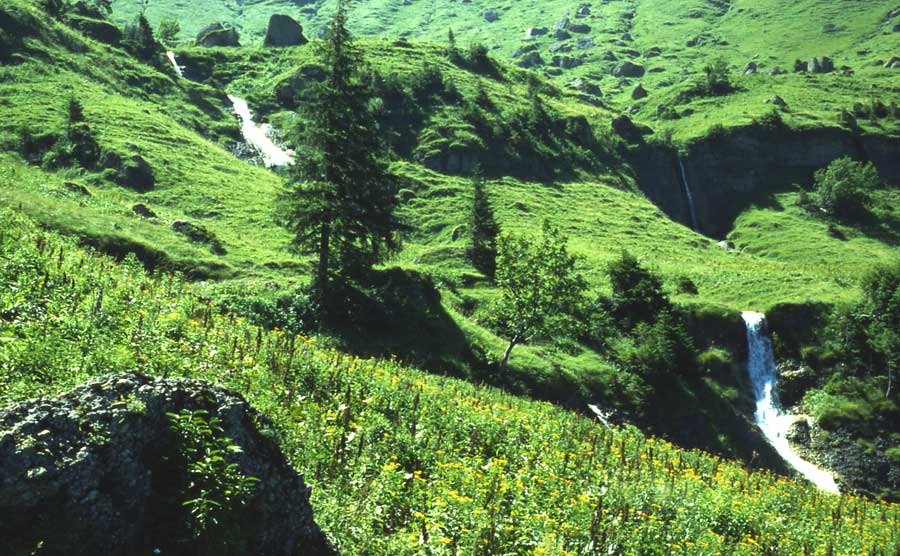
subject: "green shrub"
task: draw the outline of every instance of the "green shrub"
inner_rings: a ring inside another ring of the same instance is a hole
[[[229,528],[239,526],[239,511],[249,500],[255,489],[256,478],[244,475],[232,460],[235,453],[240,453],[240,448],[232,443],[231,439],[224,436],[220,421],[202,410],[194,411],[184,410],[178,414],[168,413],[172,428],[179,440],[180,455],[186,466],[190,478],[183,505],[190,508],[191,528],[197,538],[209,535],[211,543],[220,542],[226,547],[225,537],[208,534],[214,532],[230,533]]]
[[[844,157],[833,161],[828,167],[815,172],[815,188],[819,207],[828,213],[843,219],[859,219],[867,213],[867,208],[870,202],[870,192],[881,184],[881,180],[875,167],[870,163],[857,162],[848,157]]]

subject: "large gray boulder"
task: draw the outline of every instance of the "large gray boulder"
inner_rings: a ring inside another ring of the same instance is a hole
[[[196,40],[197,46],[206,47],[236,47],[240,46],[238,30],[231,27],[227,27],[220,23],[214,23],[201,30],[198,34]]]
[[[262,554],[276,556],[326,556],[334,553],[313,519],[309,489],[286,460],[270,433],[273,423],[253,409],[240,395],[198,380],[152,378],[136,374],[100,377],[60,396],[16,404],[0,410],[0,538],[4,555],[16,556],[34,553],[94,556],[100,554],[139,554],[188,555],[216,553],[214,545],[226,534],[231,553]],[[203,411],[220,422],[219,438],[226,438],[241,451],[228,455],[244,476],[258,478],[244,506],[218,518],[231,525],[195,538],[190,525],[190,509],[184,505],[198,476],[189,474],[187,461],[181,450],[187,437],[174,431],[169,413],[186,411]]]
[[[307,43],[308,39],[303,34],[303,29],[299,23],[289,16],[279,14],[275,14],[270,17],[267,33],[264,40],[264,47],[282,47],[299,46]]]
[[[643,76],[645,72],[644,67],[629,61],[624,61],[615,65],[612,71],[612,75],[616,77],[638,78]]]

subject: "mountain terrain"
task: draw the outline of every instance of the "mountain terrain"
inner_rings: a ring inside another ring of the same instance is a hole
[[[130,371],[222,381],[270,416],[285,455],[313,486],[316,518],[337,549],[348,554],[446,552],[568,554],[587,549],[629,554],[648,546],[684,554],[861,554],[896,548],[896,506],[849,496],[844,503],[769,473],[794,474],[759,429],[745,311],[764,312],[778,371],[778,394],[795,422],[787,432],[796,451],[833,474],[843,492],[895,501],[900,493],[900,412],[894,375],[900,255],[900,4],[878,0],[726,1],[357,1],[349,8],[349,25],[371,95],[368,105],[398,187],[401,248],[348,290],[341,317],[317,330],[308,291],[315,260],[291,251],[291,234],[277,222],[276,198],[294,174],[291,166],[268,168],[246,138],[233,98],[242,98],[278,146],[302,159],[311,91],[328,74],[320,48],[337,5],[332,1],[150,2],[75,3],[10,0],[0,7],[0,186],[4,289],[0,311],[0,402],[9,403],[57,394],[95,376]],[[483,182],[501,232],[534,236],[549,222],[565,236],[593,307],[573,338],[537,337],[500,362],[509,342],[494,318],[502,290],[469,256],[473,188]],[[859,214],[841,218],[822,209],[819,171],[845,157],[870,163],[879,176]],[[630,258],[659,282],[664,315],[642,324],[617,314],[614,270]],[[310,42],[285,48],[263,46],[274,13],[294,17]],[[605,429],[571,412],[593,415],[590,405],[622,428]],[[237,39],[234,46],[203,46],[209,34]],[[615,476],[611,458],[644,461]],[[675,506],[687,492],[702,497],[695,510]],[[138,45],[141,12],[153,35]],[[440,425],[453,406],[459,430]],[[348,504],[357,504],[357,520],[342,522]],[[724,516],[737,500],[753,509]],[[810,524],[830,515],[829,534]],[[534,447],[569,443],[541,456]],[[802,515],[776,524],[767,515]],[[504,473],[523,474],[508,485]]]

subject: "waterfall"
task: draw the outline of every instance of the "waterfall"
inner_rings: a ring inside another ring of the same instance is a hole
[[[235,112],[242,120],[242,133],[247,143],[253,147],[262,154],[265,166],[269,168],[288,165],[294,162],[292,154],[278,147],[267,135],[267,125],[258,125],[254,122],[252,114],[246,101],[228,94],[229,99],[233,104]]]
[[[685,190],[690,212],[692,227],[695,232],[700,232],[699,222],[698,221],[694,199],[686,176],[686,172],[684,164],[680,154],[678,154],[677,158],[680,170],[682,180]]]
[[[174,68],[176,73],[179,78],[184,78],[182,69],[177,62],[174,52],[170,51],[166,51],[166,55]]]
[[[771,342],[764,332],[765,315],[749,311],[742,314],[745,322],[749,353],[748,370],[753,387],[756,403],[755,421],[769,442],[786,462],[821,490],[838,494],[839,489],[830,473],[801,458],[790,445],[785,435],[792,424],[796,421],[796,417],[784,414],[777,396],[776,386],[777,378],[777,368]]]

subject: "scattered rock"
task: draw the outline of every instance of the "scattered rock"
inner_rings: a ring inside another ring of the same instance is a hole
[[[553,35],[557,40],[567,40],[571,38],[571,34],[567,31],[565,29],[561,29],[556,31],[555,31]]]
[[[132,207],[132,212],[137,215],[143,218],[156,218],[157,214],[151,209],[144,204],[140,203],[136,204]]]
[[[570,24],[570,20],[568,16],[564,16],[554,24],[553,29],[554,32],[564,30],[568,28]]]
[[[787,105],[786,101],[781,97],[777,95],[776,95],[770,99],[767,100],[766,103],[770,103],[776,106],[781,107],[786,107]]]
[[[554,56],[552,60],[552,64],[563,69],[570,69],[582,65],[583,61],[579,58],[574,57],[570,56]]]
[[[546,64],[539,52],[533,51],[523,56],[517,63],[518,66],[524,68],[532,68]]]
[[[631,96],[633,100],[639,100],[647,97],[648,93],[642,84],[638,84],[633,90]]]
[[[571,44],[562,42],[557,42],[552,45],[548,50],[552,53],[566,53],[571,52],[573,48]]]
[[[811,73],[821,74],[833,72],[834,68],[834,63],[830,58],[826,57],[814,58],[807,63],[807,71]]]
[[[606,50],[603,55],[603,59],[607,61],[616,61],[617,59],[616,55],[610,50]]]
[[[593,38],[588,37],[578,38],[576,42],[577,49],[589,49],[594,47],[595,43]]]
[[[568,30],[573,33],[577,33],[582,34],[591,32],[591,27],[586,24],[575,23],[577,24],[569,24]]]
[[[175,231],[183,235],[191,242],[206,244],[210,246],[210,251],[217,255],[224,255],[226,252],[222,244],[215,236],[215,235],[202,225],[197,223],[181,220],[177,220],[171,224],[171,228]]]
[[[732,242],[725,240],[717,242],[717,247],[725,251],[731,251],[735,250],[735,244]]]
[[[582,4],[575,13],[575,18],[585,18],[591,15],[591,9],[589,4]]]
[[[576,78],[571,82],[570,86],[578,91],[591,96],[602,97],[603,95],[602,91],[599,86],[582,78]]]
[[[892,32],[896,33],[900,33],[900,24],[893,25]]]
[[[612,70],[612,75],[615,77],[621,77],[638,78],[643,77],[645,71],[644,67],[629,61],[617,63]]]
[[[526,30],[523,40],[532,40],[539,36],[547,35],[548,29],[545,27],[540,27],[536,28],[532,27]]]
[[[496,22],[499,18],[499,14],[496,9],[488,9],[483,12],[482,15],[485,20],[489,22]]]
[[[808,367],[793,361],[786,361],[781,364],[778,370],[777,393],[780,400],[785,407],[791,407],[799,403],[808,389],[815,385],[815,376],[813,371]]]
[[[828,33],[832,33],[837,31],[840,29],[836,24],[832,23],[828,23],[822,26],[824,27],[822,28],[823,32]]]
[[[791,425],[785,435],[788,441],[792,444],[807,447],[809,446],[811,439],[811,429],[806,418],[798,417]]]
[[[208,26],[199,32],[196,39],[196,45],[202,47],[240,47],[238,31],[232,27],[227,27],[221,23],[215,23]]]
[[[884,63],[884,68],[895,69],[900,69],[900,57],[894,56]]]
[[[744,75],[749,75],[756,74],[758,70],[758,65],[754,62],[749,62],[746,67],[744,71]]]
[[[275,14],[270,17],[268,28],[264,41],[264,47],[286,47],[303,45],[308,42],[299,23],[289,16],[285,15]]]
[[[662,52],[661,48],[657,47],[653,47],[645,52],[644,55],[645,58],[652,58],[660,56]]]
[[[252,546],[255,553],[277,556],[329,556],[335,554],[313,519],[309,490],[266,431],[273,429],[270,419],[254,410],[239,394],[199,381],[183,379],[158,379],[135,374],[100,377],[59,397],[23,402],[0,410],[0,439],[11,438],[0,442],[0,537],[4,544],[4,554],[28,554],[38,545],[43,553],[72,555],[113,554],[155,554],[183,555],[204,553],[211,538],[194,538],[190,529],[190,508],[184,506],[191,479],[179,448],[180,438],[167,414],[203,410],[220,421],[221,434],[241,449],[233,457],[242,474],[258,479],[242,513],[233,546]]]

